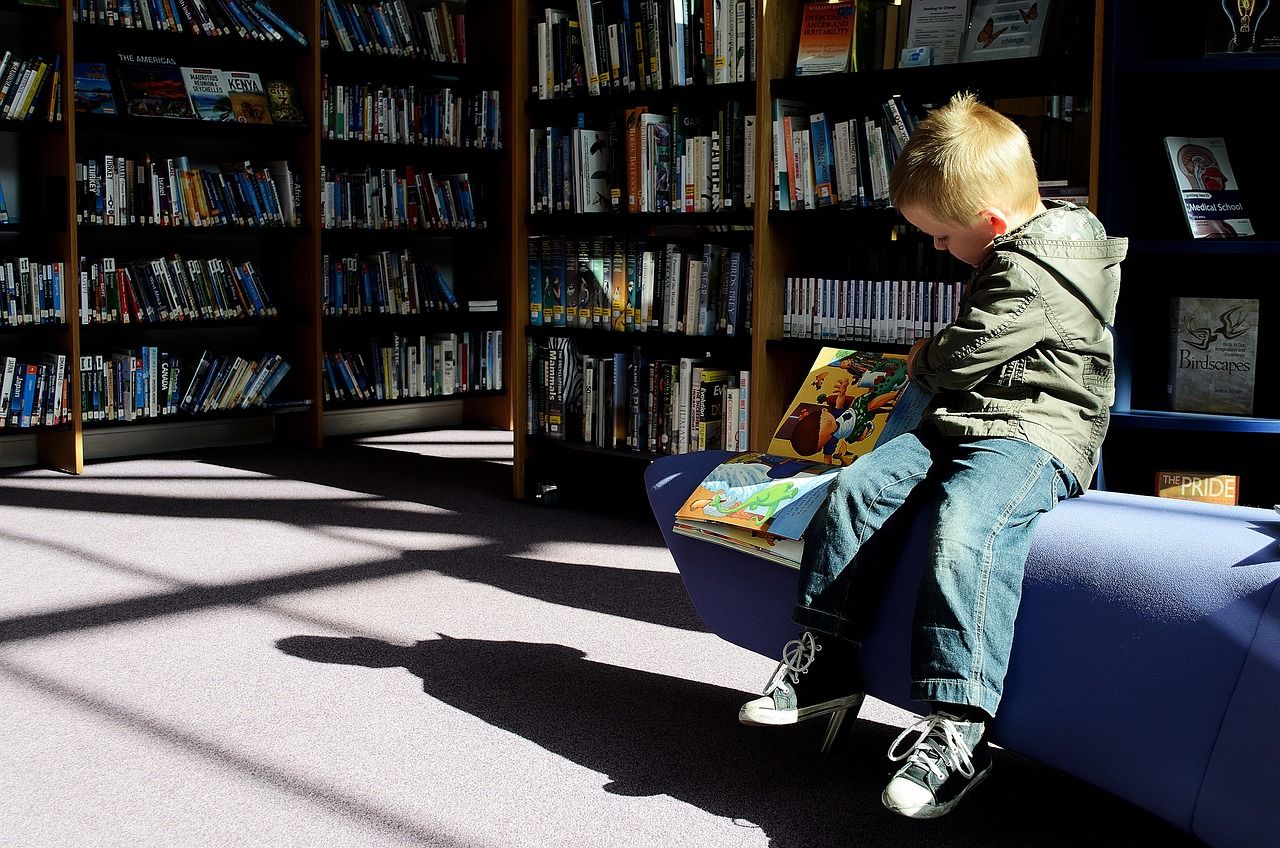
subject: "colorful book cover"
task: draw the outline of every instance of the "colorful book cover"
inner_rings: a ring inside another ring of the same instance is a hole
[[[208,68],[182,67],[181,71],[192,107],[201,120],[220,122],[234,122],[236,118],[232,110],[231,100],[220,69]]]
[[[794,72],[796,76],[808,76],[827,73],[840,73],[848,70],[851,43],[854,31],[856,4],[853,0],[843,0],[834,3],[820,2],[808,2],[804,6]]]
[[[931,397],[906,381],[906,355],[870,353],[838,348],[822,348],[771,441],[768,453],[739,452],[711,471],[676,513],[674,531],[747,551],[798,568],[803,535],[840,469],[869,452],[875,446],[915,427]]]
[[[305,122],[297,92],[292,82],[282,79],[275,79],[266,81],[265,86],[272,123],[301,125]]]
[[[191,105],[179,67],[172,57],[123,54],[118,55],[117,71],[127,114],[134,116],[194,119],[196,115]]]
[[[263,124],[272,124],[272,119],[268,99],[258,74],[245,71],[223,71],[223,76],[229,95],[236,120],[242,123]]]
[[[83,113],[105,114],[112,115],[117,114],[117,107],[105,63],[76,62],[74,66],[74,83],[75,111]]]
[[[1254,235],[1254,229],[1245,209],[1241,192],[1229,160],[1225,140],[1220,137],[1197,138],[1168,136],[1164,140],[1184,214],[1193,238],[1234,238]]]
[[[1013,58],[1023,58],[1039,56],[1051,0],[979,0],[973,6],[966,35],[961,50],[960,61],[965,62]]]

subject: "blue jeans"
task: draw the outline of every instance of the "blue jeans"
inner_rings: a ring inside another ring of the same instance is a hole
[[[927,547],[928,560],[917,592],[911,651],[911,699],[974,706],[994,716],[1000,700],[1011,649],[1026,560],[1037,520],[1060,501],[1082,491],[1074,476],[1052,455],[1029,442],[1007,438],[960,438],[940,436],[927,426],[890,440],[842,470],[807,530],[795,620],[805,628],[861,642],[878,598],[885,567],[896,561],[898,543],[909,525],[903,506],[909,501],[930,503],[935,509]]]

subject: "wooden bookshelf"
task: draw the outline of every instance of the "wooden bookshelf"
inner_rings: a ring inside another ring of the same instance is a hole
[[[321,45],[322,5],[304,0],[275,0],[271,6],[305,36],[307,44],[150,31],[74,21],[73,2],[52,10],[5,0],[0,5],[0,54],[9,47],[62,57],[63,122],[0,123],[0,139],[18,139],[0,147],[0,157],[16,149],[16,161],[0,164],[22,174],[21,205],[10,224],[0,226],[0,256],[30,255],[63,261],[70,277],[63,292],[68,321],[65,325],[6,328],[0,335],[0,354],[53,352],[66,355],[70,374],[70,425],[60,427],[0,431],[0,438],[35,437],[38,463],[72,472],[83,470],[85,421],[80,406],[80,354],[148,344],[186,350],[227,346],[237,352],[278,351],[293,367],[266,407],[237,413],[143,419],[123,425],[89,421],[91,430],[106,426],[138,428],[144,445],[147,426],[164,422],[269,417],[278,442],[315,448],[323,445],[325,408],[348,410],[352,405],[323,401],[322,355],[327,339],[398,332],[449,332],[503,330],[508,348],[515,335],[509,298],[511,224],[509,185],[514,82],[502,71],[513,48],[512,8],[502,0],[450,0],[451,7],[469,12],[468,65],[342,51]],[[93,154],[190,154],[201,161],[287,160],[303,186],[300,228],[103,226],[76,223],[76,162]],[[151,257],[175,253],[187,258],[238,256],[262,263],[263,281],[281,314],[273,319],[81,325],[75,276],[81,256]],[[113,63],[118,52],[175,56],[179,65],[255,71],[262,77],[292,80],[306,120],[305,126],[259,125],[75,113],[72,69],[77,61],[107,61],[118,106],[124,111]],[[448,149],[425,146],[335,142],[326,140],[321,112],[321,83],[326,72],[356,82],[396,82],[498,90],[504,127],[500,150]],[[321,223],[320,166],[358,162],[378,167],[416,166],[451,173],[465,170],[485,182],[484,203],[489,226],[482,231],[405,231],[327,232]],[[497,298],[499,312],[472,313],[463,309],[447,315],[358,316],[340,319],[323,315],[323,254],[328,250],[376,251],[404,249],[449,251],[459,300]],[[511,392],[483,391],[405,401],[458,401],[462,423],[511,427]]]
[[[526,236],[570,228],[583,234],[644,232],[651,224],[729,224],[732,229],[749,229],[754,253],[752,335],[731,342],[743,346],[744,366],[751,370],[750,447],[762,451],[798,381],[805,374],[823,340],[782,338],[783,290],[787,275],[822,274],[822,267],[850,267],[868,255],[885,255],[895,268],[927,271],[939,265],[930,245],[910,245],[894,254],[904,230],[902,218],[892,209],[825,209],[790,212],[773,209],[771,163],[773,99],[792,99],[849,116],[877,106],[893,94],[906,96],[913,106],[942,102],[958,90],[973,90],[986,102],[998,105],[1020,99],[1070,96],[1074,102],[1073,154],[1052,165],[1057,171],[1046,173],[1042,162],[1042,178],[1069,179],[1073,185],[1086,185],[1092,202],[1098,192],[1103,3],[1071,4],[1075,19],[1060,29],[1056,44],[1040,57],[920,68],[876,70],[798,78],[793,75],[802,1],[756,2],[756,81],[737,86],[756,117],[754,208],[748,214],[734,213],[728,221],[648,220],[660,216],[527,214],[518,200],[512,209],[513,303],[517,316],[527,315]],[[528,95],[528,26],[516,28],[514,78],[527,104],[513,115],[515,137],[522,139],[545,115],[571,119],[582,111],[654,104],[663,109],[674,97],[713,103],[723,86],[544,100]],[[515,376],[515,496],[535,495],[523,476],[529,461],[555,462],[547,453],[569,454],[558,461],[568,464],[605,455],[597,448],[561,444],[541,437],[525,437],[524,339],[531,335],[574,335],[574,330],[519,327],[514,347],[520,357]],[[517,2],[515,18],[522,24],[544,8],[532,0]],[[513,158],[517,186],[529,185],[528,167],[520,150]],[[905,346],[827,341],[889,352],[905,352]],[[1025,126],[1041,127],[1039,115],[1021,115]],[[905,6],[899,26],[906,32]],[[631,453],[644,461],[651,455]]]

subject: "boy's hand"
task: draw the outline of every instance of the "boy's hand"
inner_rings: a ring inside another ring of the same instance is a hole
[[[931,340],[931,336],[916,341],[911,347],[907,355],[907,362],[908,376],[914,380],[914,363],[919,351]]]

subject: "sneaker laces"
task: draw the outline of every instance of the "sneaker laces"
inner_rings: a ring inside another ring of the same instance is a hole
[[[798,683],[800,674],[807,671],[821,647],[816,641],[811,631],[805,631],[800,638],[785,643],[783,651],[783,658],[766,685],[764,692],[769,694],[785,679],[789,679],[791,683]]]
[[[948,775],[944,765],[967,778],[973,777],[975,771],[971,757],[972,752],[964,738],[956,720],[942,714],[934,714],[919,720],[904,730],[892,744],[889,750],[889,759],[894,762],[910,759],[912,764],[926,768],[940,780],[945,780]],[[894,754],[901,743],[916,732],[920,736],[906,752]]]

